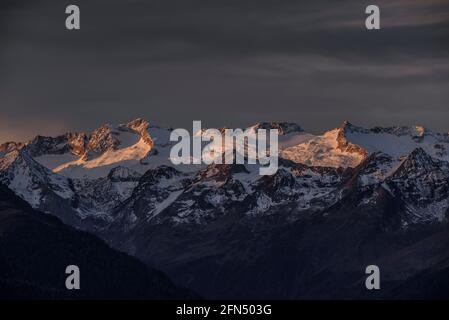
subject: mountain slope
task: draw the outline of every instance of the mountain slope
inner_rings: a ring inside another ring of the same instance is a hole
[[[441,297],[441,292],[432,291],[431,287],[424,288],[422,279],[434,280],[446,270],[448,240],[446,236],[449,216],[449,167],[446,150],[449,141],[446,135],[433,133],[421,127],[361,128],[346,122],[340,127],[318,136],[306,133],[297,125],[286,123],[260,123],[249,128],[278,129],[281,152],[278,171],[273,176],[259,176],[257,165],[215,164],[210,165],[174,166],[169,161],[170,142],[168,129],[150,127],[146,121],[139,119],[125,125],[101,127],[90,134],[64,135],[83,141],[83,147],[67,138],[40,138],[25,145],[10,143],[0,148],[1,176],[10,187],[35,207],[60,217],[66,222],[98,235],[115,248],[133,255],[167,273],[178,283],[193,288],[208,298],[343,298],[407,297],[407,292],[396,288],[411,288],[419,296],[419,286],[428,293],[420,297]],[[381,293],[367,293],[364,289],[364,268],[370,264],[379,264],[383,273],[385,288]],[[13,154],[20,154],[26,166],[14,166]],[[28,181],[27,188],[16,188],[18,176],[20,181]],[[49,158],[58,159],[58,166],[51,168]],[[76,160],[67,160],[67,155],[76,156]],[[412,284],[414,278],[421,284],[417,287]],[[66,189],[70,197],[61,197]]]
[[[116,245],[165,271],[177,282],[193,288],[207,298],[278,299],[378,298],[409,297],[407,291],[395,292],[397,286],[402,285],[425,270],[434,277],[438,277],[439,265],[449,260],[449,232],[447,224],[435,225],[421,225],[401,231],[400,216],[397,201],[386,192],[377,201],[376,206],[359,206],[352,198],[358,195],[352,194],[323,214],[301,215],[294,221],[288,220],[289,215],[299,216],[295,208],[288,211],[285,206],[280,212],[272,208],[271,214],[256,217],[246,215],[244,210],[234,207],[205,224],[195,225],[185,223],[175,224],[164,221],[157,224],[139,224],[122,238],[128,241]],[[378,265],[381,270],[382,288],[381,292],[369,292],[364,289],[365,267],[372,264]],[[437,292],[431,292],[424,295],[418,295],[414,298],[434,298],[443,297]]]
[[[20,298],[44,299],[55,298],[99,298],[103,299],[108,298],[165,299],[186,298],[194,296],[186,290],[174,286],[168,278],[163,274],[147,267],[134,258],[109,248],[104,242],[91,235],[74,229],[63,224],[56,218],[35,211],[5,187],[0,185],[0,297],[9,299]],[[73,264],[79,266],[81,277],[81,289],[68,291],[65,287],[65,267]]]
[[[296,162],[314,166],[345,167],[354,167],[361,163],[368,155],[378,152],[388,155],[398,160],[402,157],[406,156],[412,152],[415,148],[421,148],[433,157],[440,160],[449,161],[449,136],[445,134],[434,133],[420,126],[404,127],[377,127],[370,129],[359,127],[345,121],[340,127],[324,133],[318,136],[301,134],[298,144],[289,144],[284,147],[280,144],[282,149],[281,156]]]

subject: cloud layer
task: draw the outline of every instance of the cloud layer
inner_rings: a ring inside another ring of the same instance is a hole
[[[81,9],[81,30],[75,33],[64,30],[65,6],[51,1],[2,1],[0,12],[0,104],[0,124],[8,123],[10,127],[27,129],[23,138],[34,132],[56,133],[60,130],[86,130],[107,121],[121,123],[139,115],[162,125],[189,127],[192,120],[201,120],[209,126],[243,126],[261,120],[294,121],[312,131],[320,131],[337,125],[345,119],[363,125],[421,124],[438,131],[448,131],[449,97],[449,2],[440,0],[422,1],[412,0],[376,1],[381,10],[381,30],[373,32],[364,29],[364,9],[370,2],[351,0],[347,1],[203,0],[110,1],[88,0],[76,1]],[[13,136],[3,125],[0,141]]]

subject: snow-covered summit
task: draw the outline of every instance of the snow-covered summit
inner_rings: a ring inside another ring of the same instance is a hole
[[[82,133],[69,133],[55,138],[39,136],[27,144],[26,148],[36,161],[53,171],[72,178],[93,178],[104,177],[114,168],[118,166],[127,167],[142,173],[148,169],[141,163],[152,151],[154,144],[149,132],[150,126],[146,120],[137,119],[128,123],[117,125],[106,124],[94,130],[90,134]]]
[[[151,125],[146,120],[137,119],[124,124],[116,125],[107,124],[89,133],[69,133],[55,137],[38,136],[27,144],[10,143],[0,146],[0,180],[34,207],[47,212],[64,207],[64,218],[75,217],[84,223],[102,227],[113,222],[120,228],[165,218],[176,223],[204,223],[237,207],[250,216],[288,211],[295,217],[296,212],[318,212],[340,201],[349,193],[356,194],[362,205],[376,205],[385,192],[399,200],[409,213],[404,213],[404,222],[411,223],[443,218],[448,203],[447,182],[449,141],[446,134],[438,134],[421,127],[376,127],[368,130],[345,121],[341,126],[319,135],[304,132],[299,125],[288,123],[258,123],[250,129],[279,129],[279,171],[273,176],[261,177],[253,165],[196,165],[174,166],[169,159],[171,147],[175,142],[170,141],[171,130]]]
[[[262,129],[270,130],[271,129],[277,129],[280,136],[281,135],[285,135],[293,133],[299,133],[304,131],[299,125],[295,123],[285,122],[260,122],[250,127],[251,128],[255,130]]]
[[[346,139],[366,150],[368,153],[381,152],[388,154],[396,158],[406,156],[412,152],[417,148],[421,148],[432,157],[447,161],[449,160],[449,144],[444,135],[433,132],[421,126],[412,126],[410,127],[376,127],[371,129],[359,130],[349,130],[345,132]]]
[[[3,157],[0,158],[0,182],[6,185],[18,195],[28,202],[34,207],[38,207],[48,199],[58,197],[62,199],[71,199],[74,195],[73,189],[70,182],[67,178],[54,173],[46,168],[38,164],[28,153],[23,150],[13,150]]]
[[[336,167],[355,167],[367,156],[367,152],[359,146],[353,143],[347,139],[344,128],[338,128],[328,131],[321,135],[303,134],[297,145],[284,146],[282,143],[280,148],[284,147],[281,152],[281,156],[287,159],[295,162],[313,166]]]
[[[406,156],[412,152],[417,148],[421,148],[432,157],[440,160],[449,161],[449,142],[446,135],[433,132],[421,126],[401,127],[376,127],[368,129],[354,125],[346,120],[340,127],[326,132],[321,135],[302,135],[302,141],[296,145],[285,147],[282,151],[282,156],[293,161],[310,165],[319,166],[344,167],[354,167],[361,163],[368,155],[379,152],[389,155],[396,159]]]

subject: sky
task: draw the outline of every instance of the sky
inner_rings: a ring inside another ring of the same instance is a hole
[[[283,121],[296,122],[308,131],[318,133],[338,126],[345,120],[364,127],[420,124],[438,132],[449,132],[449,0],[370,0],[309,0],[74,0],[69,2],[44,0],[2,0],[0,4],[0,142],[26,140],[37,134],[54,135],[69,131],[87,131],[106,123],[123,123],[138,117],[146,118],[152,124],[177,128],[191,128],[193,120],[201,120],[206,127],[245,127],[260,121]],[[65,7],[70,4],[79,5],[81,12],[81,31],[70,31],[65,28]],[[381,30],[369,31],[365,29],[365,8],[370,4],[378,4],[381,14]]]

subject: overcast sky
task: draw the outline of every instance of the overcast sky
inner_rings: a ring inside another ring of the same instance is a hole
[[[54,135],[66,131],[89,130],[107,122],[121,123],[140,116],[157,125],[190,128],[193,120],[202,120],[207,127],[241,127],[260,121],[295,121],[310,132],[318,132],[338,126],[345,119],[362,126],[420,124],[436,131],[449,132],[449,0],[343,1],[327,0],[300,1],[260,0],[76,0],[66,1],[0,0],[0,141],[29,139],[36,134]],[[373,2],[381,9],[381,30],[368,32],[365,28],[365,7]],[[65,30],[65,6],[76,3],[81,8],[81,31]]]

